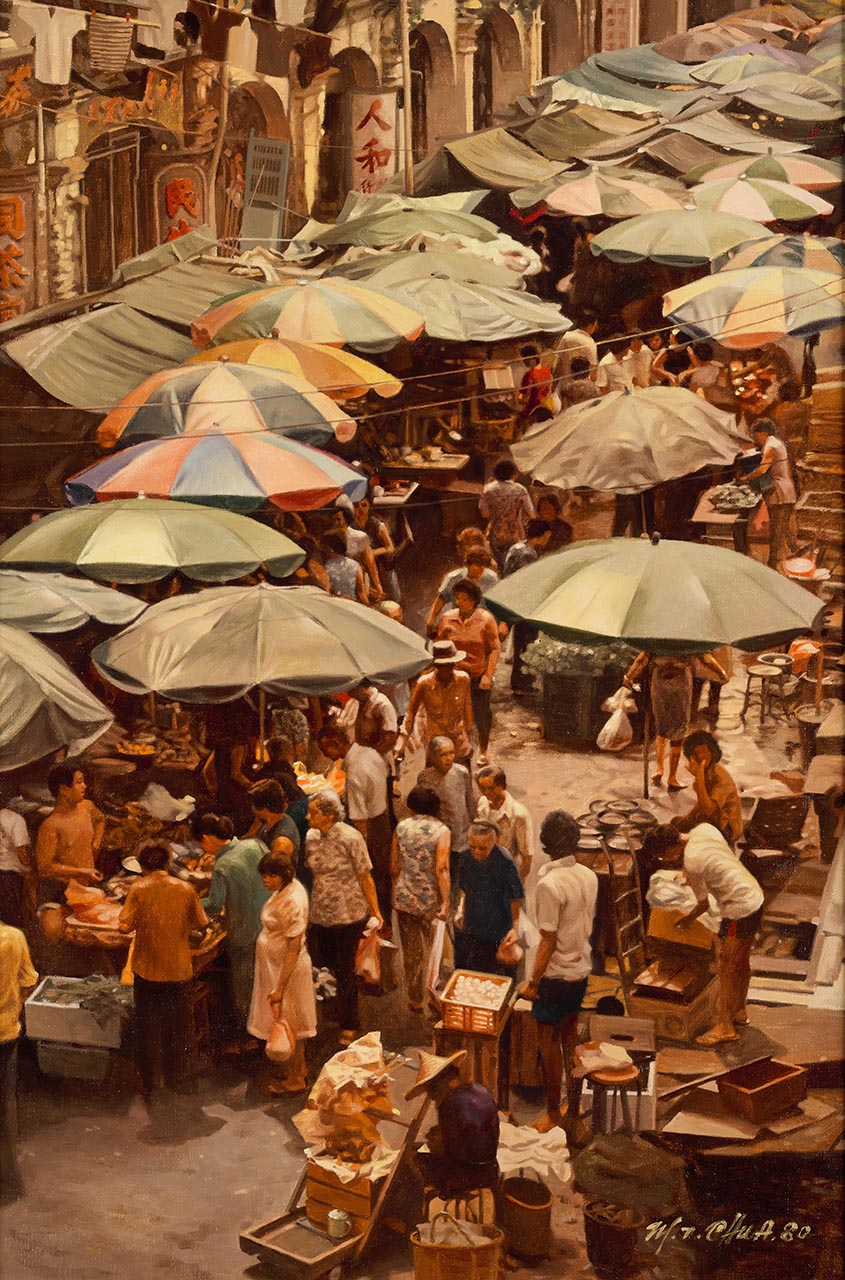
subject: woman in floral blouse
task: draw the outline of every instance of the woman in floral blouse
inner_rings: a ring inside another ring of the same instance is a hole
[[[391,872],[394,884],[393,903],[397,913],[402,948],[406,990],[410,1008],[416,1012],[423,1011],[424,977],[432,941],[435,919],[447,919],[450,893],[449,864],[451,837],[449,829],[439,820],[440,800],[432,788],[418,785],[408,795],[407,804],[412,816],[400,822],[394,832],[391,855]]]
[[[332,971],[337,981],[337,1003],[342,1042],[349,1044],[359,1032],[358,992],[355,965],[357,946],[368,920],[373,917],[382,925],[366,842],[355,828],[343,821],[343,805],[336,792],[326,788],[313,796],[308,807],[309,828],[305,841],[305,856],[313,877],[310,905],[308,947],[315,963]]]

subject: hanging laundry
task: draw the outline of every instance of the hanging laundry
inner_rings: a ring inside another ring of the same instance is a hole
[[[16,0],[9,32],[19,45],[35,41],[34,73],[35,79],[45,85],[65,86],[69,83],[72,60],[72,40],[77,33],[85,28],[89,14],[85,12],[32,3],[27,0]]]
[[[108,73],[118,73],[124,70],[131,50],[133,35],[133,26],[130,21],[95,12],[91,16],[89,26],[89,64],[92,70]]]

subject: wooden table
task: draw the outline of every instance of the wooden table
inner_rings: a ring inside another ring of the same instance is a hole
[[[373,499],[373,507],[379,509],[386,510],[401,508],[408,502],[411,497],[419,488],[419,483],[415,481],[410,484],[407,489],[397,493],[390,493],[386,492],[382,495]]]
[[[507,1112],[509,1108],[510,1074],[510,1022],[513,1004],[509,1001],[502,1013],[497,1035],[483,1035],[444,1027],[441,1021],[434,1026],[434,1053],[439,1056],[448,1056],[462,1050],[466,1051],[466,1057],[460,1064],[460,1075],[463,1082],[483,1084],[496,1098],[500,1109]]]
[[[762,498],[755,505],[741,512],[729,513],[715,509],[711,499],[717,485],[702,494],[691,518],[691,523],[701,523],[707,526],[706,533],[707,540],[714,544],[736,546],[735,531],[741,536],[742,530],[737,530],[737,526],[745,525],[745,539],[747,543],[749,523],[759,508]]]

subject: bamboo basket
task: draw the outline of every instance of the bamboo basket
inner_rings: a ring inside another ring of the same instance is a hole
[[[416,1229],[410,1237],[413,1252],[415,1280],[498,1280],[500,1255],[504,1236],[499,1227],[481,1226],[473,1229],[481,1231],[488,1239],[485,1244],[460,1246],[422,1242]],[[449,1214],[438,1213],[432,1223],[432,1236],[439,1220],[444,1219],[452,1223],[464,1232],[463,1225]]]

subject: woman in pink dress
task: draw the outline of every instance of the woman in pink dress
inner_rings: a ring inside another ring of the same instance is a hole
[[[296,878],[292,844],[289,852],[274,851],[265,855],[258,865],[258,870],[271,896],[262,909],[262,930],[257,940],[253,992],[248,1025],[249,1033],[262,1041],[269,1038],[275,1021],[285,1019],[289,1025],[296,1044],[294,1054],[285,1066],[283,1078],[274,1078],[268,1085],[269,1092],[276,1094],[299,1093],[307,1087],[304,1041],[316,1035],[316,1007],[311,960],[305,942],[308,914],[308,896],[304,887]]]

